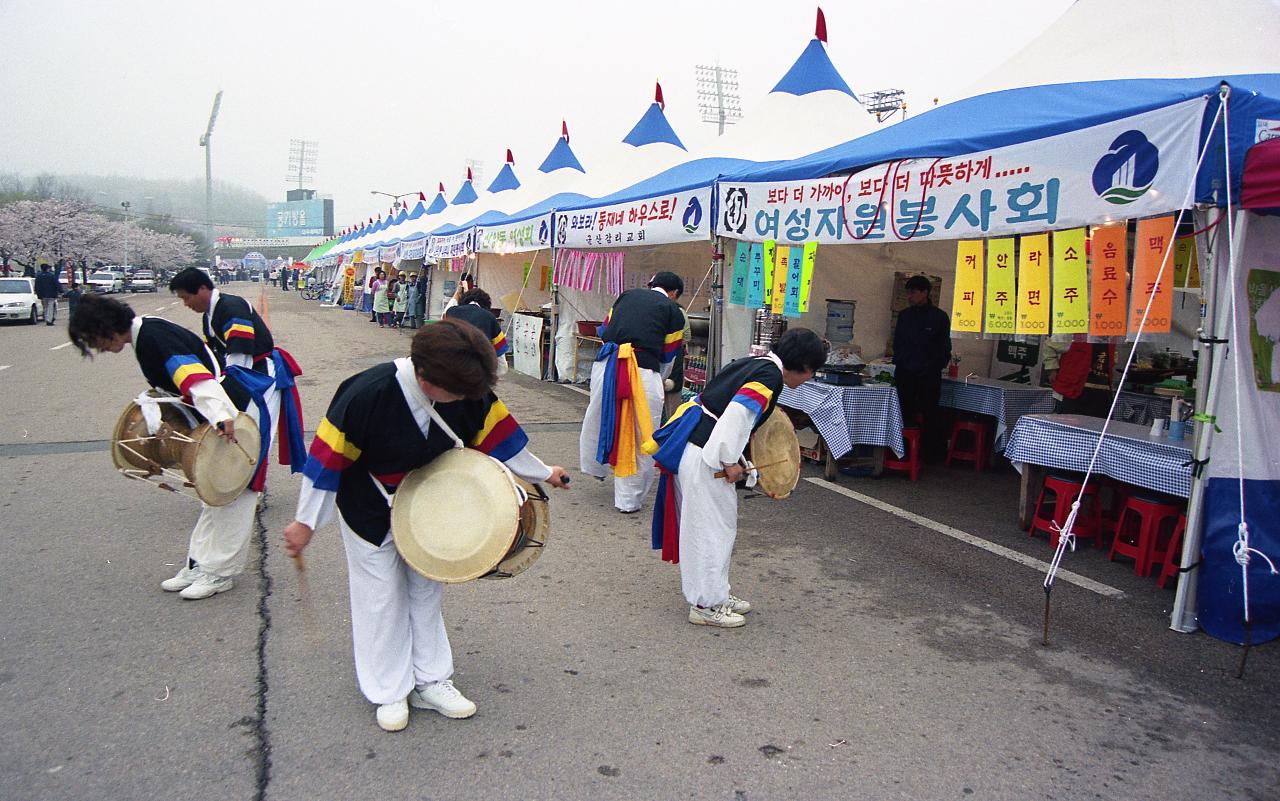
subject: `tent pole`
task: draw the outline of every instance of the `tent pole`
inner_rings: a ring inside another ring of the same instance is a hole
[[[1216,350],[1214,345],[1203,338],[1218,340],[1231,339],[1236,333],[1228,330],[1230,318],[1221,307],[1234,301],[1234,287],[1218,283],[1219,276],[1225,282],[1229,277],[1229,265],[1224,262],[1230,251],[1220,235],[1215,238],[1216,247],[1211,248],[1206,240],[1202,256],[1201,284],[1206,306],[1206,315],[1201,327],[1200,357],[1197,367],[1195,410],[1213,419],[1221,392],[1221,378],[1217,375],[1215,359],[1221,360],[1224,365],[1231,345],[1224,345]],[[1198,563],[1203,539],[1204,495],[1207,478],[1193,473],[1180,565],[1186,566]],[[1170,628],[1181,633],[1192,633],[1198,629],[1197,602],[1198,572],[1179,572]],[[1202,421],[1196,424],[1193,457],[1198,464],[1205,464],[1210,456],[1215,423]],[[1246,214],[1226,208],[1223,213],[1237,214],[1235,247],[1238,254],[1247,229]],[[1196,213],[1196,227],[1201,228],[1207,224],[1207,215]],[[1226,288],[1226,297],[1218,290]]]
[[[723,271],[724,259],[722,239],[717,235],[712,237],[713,255],[711,270],[710,313],[708,336],[708,355],[706,373],[708,381],[718,373],[721,361],[723,314]]]
[[[556,247],[553,240],[550,250],[551,280],[550,285],[551,304],[550,311],[550,327],[548,363],[546,379],[558,383],[557,357],[558,353],[557,339],[559,318],[559,289],[555,279]]]

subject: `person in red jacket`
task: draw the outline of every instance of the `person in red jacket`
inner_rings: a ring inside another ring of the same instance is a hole
[[[1070,413],[1101,417],[1107,417],[1114,392],[1111,378],[1114,370],[1115,344],[1076,341],[1071,343],[1068,349],[1055,357],[1052,352],[1046,358],[1045,365],[1056,401],[1055,411],[1059,413]]]

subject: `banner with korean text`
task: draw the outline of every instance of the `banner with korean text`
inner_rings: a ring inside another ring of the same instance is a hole
[[[765,279],[764,272],[763,243],[755,243],[750,246],[747,304],[750,307],[759,307],[763,305],[765,297]]]
[[[434,259],[461,257],[475,252],[475,229],[470,229],[458,233],[440,236],[434,235],[430,236],[426,252],[427,256]]]
[[[803,262],[801,270],[801,285],[798,306],[798,312],[805,313],[809,311],[809,303],[816,258],[817,242],[808,242],[803,249]]]
[[[552,215],[548,213],[530,219],[502,225],[488,225],[477,228],[477,252],[502,254],[531,252],[550,247]]]
[[[980,240],[966,240],[958,243],[951,327],[952,332],[969,332],[978,333],[982,332],[983,312],[984,267],[984,242]]]
[[[747,301],[747,289],[750,266],[750,260],[751,244],[743,241],[737,241],[732,276],[730,280],[730,289],[729,302],[738,305],[745,305]]]
[[[592,247],[664,244],[691,241],[708,241],[711,236],[710,206],[712,198],[712,188],[707,187],[591,209],[556,213],[556,246]]]
[[[751,241],[846,243],[964,239],[1074,228],[1122,216],[1141,217],[1175,211],[1192,184],[1205,97],[1092,127],[960,157],[913,159],[883,163],[850,175],[802,181],[718,184],[719,200],[715,233]]]
[[[1053,301],[1051,331],[1052,335],[1086,333],[1089,327],[1088,304],[1088,267],[1086,253],[1086,232],[1084,228],[1054,232],[1052,269],[1053,281]]]
[[[1011,238],[991,239],[987,245],[987,261],[985,329],[987,334],[1015,334],[1016,273],[1014,263],[1015,241]]]
[[[1144,332],[1150,334],[1169,333],[1171,329],[1174,263],[1170,252],[1174,237],[1174,216],[1138,220],[1134,243],[1134,257],[1132,287],[1130,294],[1129,334],[1136,334],[1142,324],[1149,298],[1154,297],[1145,322]]]
[[[1019,241],[1019,258],[1016,323],[1015,334],[1025,334],[1044,335],[1048,333],[1050,272],[1049,263],[1049,236],[1044,234],[1021,237]]]

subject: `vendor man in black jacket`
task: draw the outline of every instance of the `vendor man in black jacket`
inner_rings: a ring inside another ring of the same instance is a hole
[[[941,372],[949,363],[951,356],[950,327],[949,315],[931,303],[929,279],[920,274],[908,279],[905,285],[909,306],[899,312],[893,337],[893,350],[895,365],[895,379],[905,426],[922,425],[922,455],[932,457],[938,454],[942,438],[936,412],[941,390]]]

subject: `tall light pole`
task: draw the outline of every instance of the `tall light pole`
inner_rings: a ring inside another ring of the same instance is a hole
[[[378,195],[384,195],[393,199],[393,209],[397,211],[406,204],[400,203],[400,199],[406,197],[411,197],[419,193],[415,192],[396,194],[388,193],[377,190],[371,190],[369,194]]]
[[[717,123],[719,136],[724,134],[725,126],[739,122],[742,117],[737,70],[725,68],[718,64],[712,65],[696,65],[695,70],[697,84],[698,106],[704,122]]]
[[[206,131],[200,138],[199,143],[201,147],[205,148],[206,158],[206,216],[205,231],[207,244],[212,249],[213,245],[212,230],[212,189],[211,166],[211,138],[218,113],[223,92],[219,89],[215,96]]]

